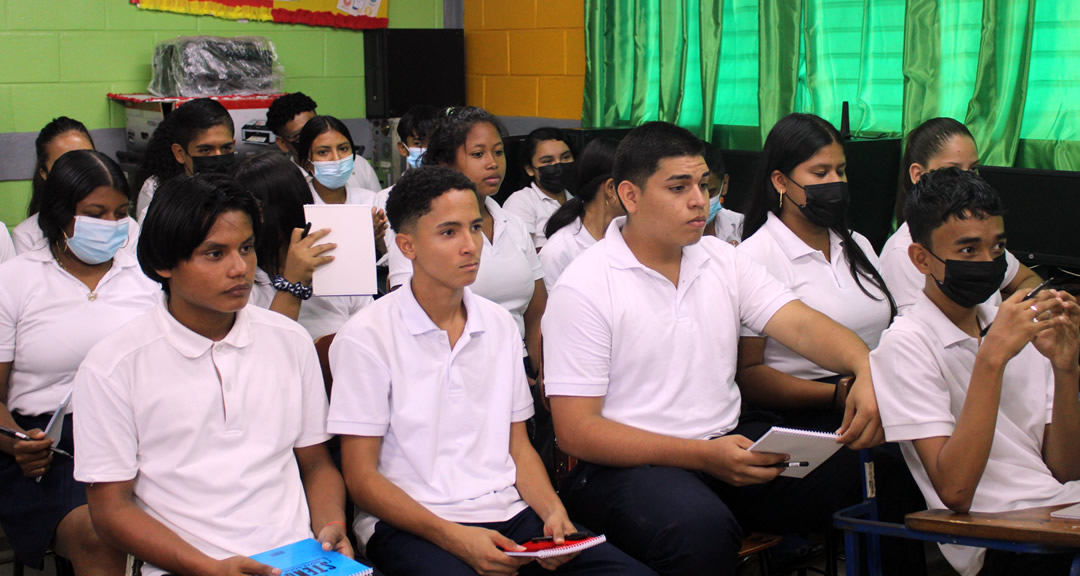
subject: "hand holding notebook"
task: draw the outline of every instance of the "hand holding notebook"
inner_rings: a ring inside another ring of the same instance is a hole
[[[748,449],[757,452],[786,454],[790,456],[789,462],[808,463],[804,466],[794,466],[782,469],[781,476],[801,478],[811,473],[821,464],[835,453],[842,445],[837,443],[838,435],[834,433],[801,430],[774,426]]]

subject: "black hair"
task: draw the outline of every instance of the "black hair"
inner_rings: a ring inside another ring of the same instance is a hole
[[[532,161],[539,143],[551,140],[564,142],[573,154],[573,148],[569,139],[565,132],[559,128],[551,127],[540,127],[529,133],[524,142],[522,152],[522,167],[532,167]]]
[[[293,229],[304,227],[306,222],[304,205],[315,203],[305,177],[288,158],[276,151],[270,151],[248,158],[236,166],[233,175],[239,184],[253,194],[260,206],[262,217],[262,232],[256,239],[255,248],[259,267],[272,277],[281,272],[281,248],[290,242]]]
[[[951,218],[963,219],[972,218],[984,219],[988,217],[1005,215],[1006,211],[998,193],[976,173],[953,167],[948,167],[925,173],[912,188],[907,197],[904,209],[908,217],[908,223],[913,241],[931,249],[931,233]]]
[[[32,193],[27,212],[27,218],[40,211],[41,207],[41,196],[43,192],[45,180],[40,174],[46,170],[47,148],[50,143],[57,138],[69,132],[78,132],[84,135],[89,141],[93,149],[94,145],[93,139],[83,123],[65,116],[61,116],[53,119],[41,129],[35,141],[36,161],[32,178]]]
[[[437,126],[440,118],[440,111],[438,107],[427,105],[416,105],[409,108],[401,117],[397,126],[397,133],[401,142],[405,143],[408,138],[414,135],[422,141],[426,141]]]
[[[64,227],[74,218],[77,204],[99,187],[106,186],[114,189],[130,199],[131,195],[126,177],[117,163],[103,153],[91,150],[74,150],[62,155],[54,164],[45,183],[38,213],[38,225],[50,245],[56,245],[64,239]]]
[[[317,103],[302,92],[294,92],[282,96],[274,100],[270,105],[266,114],[266,128],[279,137],[286,136],[281,131],[285,125],[299,114],[306,112],[316,112]]]
[[[827,121],[813,114],[792,113],[784,117],[770,130],[757,164],[750,203],[744,219],[743,241],[751,236],[766,222],[768,212],[780,215],[780,195],[773,186],[772,175],[775,170],[788,175],[800,164],[808,160],[821,149],[834,143],[843,145],[839,132]],[[843,241],[845,255],[851,274],[863,293],[875,300],[887,299],[890,305],[891,317],[896,315],[895,301],[879,272],[853,238],[845,217],[839,224],[831,228]],[[884,297],[873,295],[864,284],[864,279],[869,281]]]
[[[586,206],[592,203],[603,186],[612,176],[612,170],[619,141],[608,137],[601,137],[593,140],[587,145],[577,162],[577,194],[557,209],[547,221],[544,231],[546,237],[550,238],[559,230],[579,218],[584,218]]]
[[[465,144],[468,134],[475,125],[483,123],[492,124],[501,136],[505,138],[506,131],[502,124],[495,116],[480,107],[466,107],[453,107],[445,109],[437,127],[429,136],[427,149],[422,158],[422,165],[432,165],[455,166],[457,150]]]
[[[704,155],[704,148],[700,140],[684,128],[663,121],[654,121],[643,124],[629,132],[622,140],[617,149],[613,167],[613,176],[617,185],[628,180],[640,188],[644,188],[646,180],[656,172],[662,159],[666,158]]]
[[[447,166],[423,166],[407,171],[395,185],[387,201],[386,214],[392,229],[399,234],[403,229],[415,224],[420,217],[430,212],[432,202],[440,196],[450,190],[467,190],[475,192],[475,184],[463,174]]]
[[[219,216],[229,211],[241,211],[250,218],[254,235],[257,240],[261,230],[261,219],[258,204],[253,195],[241,186],[231,177],[219,174],[198,174],[194,176],[181,175],[166,182],[158,189],[145,217],[137,250],[139,263],[144,273],[151,279],[161,284],[166,293],[170,292],[168,280],[158,274],[158,270],[171,270],[181,262],[190,259],[198,246],[203,243]]]
[[[351,148],[355,151],[351,133],[343,122],[335,117],[329,116],[315,116],[308,121],[300,132],[297,148],[298,162],[302,165],[310,159],[311,148],[316,138],[325,133],[333,131],[342,134],[349,143]]]
[[[235,134],[233,121],[226,108],[215,100],[208,98],[199,98],[182,103],[166,116],[151,136],[142,163],[137,171],[133,184],[136,190],[140,190],[145,181],[152,176],[158,180],[159,186],[167,180],[185,172],[183,165],[177,162],[172,149],[172,144],[177,143],[186,151],[189,143],[200,134],[216,126],[225,126],[231,134]]]
[[[947,142],[956,135],[966,136],[974,142],[974,138],[968,128],[963,124],[955,119],[944,117],[937,117],[926,121],[909,133],[905,143],[905,149],[901,164],[901,171],[895,207],[895,215],[898,226],[905,221],[904,207],[906,198],[913,185],[910,175],[910,165],[917,163],[926,167],[932,158],[939,153]]]
[[[726,165],[722,154],[719,148],[707,142],[702,141],[705,150],[704,159],[712,176],[721,180],[726,173]]]

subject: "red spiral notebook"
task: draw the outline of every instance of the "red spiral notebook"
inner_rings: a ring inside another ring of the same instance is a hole
[[[527,549],[523,551],[509,551],[505,552],[508,556],[519,557],[544,558],[573,554],[593,547],[606,541],[606,536],[598,535],[579,540],[567,540],[561,545],[556,545],[551,542],[527,542],[520,544]]]

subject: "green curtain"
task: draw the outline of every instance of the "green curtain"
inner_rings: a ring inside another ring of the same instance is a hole
[[[816,113],[839,126],[841,101],[851,102],[851,131],[862,136],[903,134],[932,117],[948,116],[965,122],[974,133],[983,164],[1080,170],[1080,33],[1080,1],[1015,0],[586,0],[587,75],[583,127],[634,126],[654,118],[678,123],[726,148],[758,148],[778,118],[794,111]]]
[[[635,126],[651,120],[662,120],[682,125],[702,137],[711,137],[723,24],[724,0],[685,0],[681,2],[654,0],[629,0],[618,2],[587,2],[585,12],[586,26],[586,80],[582,124],[587,127],[608,127]]]
[[[975,90],[966,114],[965,123],[974,135],[981,163],[989,165],[1012,166],[1016,155],[1025,101],[1031,50],[1031,40],[1034,28],[1035,0],[983,0],[983,25]]]
[[[799,73],[799,58],[801,39],[802,0],[762,0],[759,6],[759,92],[758,96],[760,141],[764,143],[769,131],[778,120],[795,110]]]

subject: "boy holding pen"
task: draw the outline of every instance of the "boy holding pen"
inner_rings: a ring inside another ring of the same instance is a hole
[[[905,212],[913,241],[907,252],[912,262],[925,277],[925,286],[913,305],[886,330],[870,358],[882,421],[888,440],[898,442],[929,507],[960,512],[1001,512],[1080,501],[1080,402],[1078,354],[1080,350],[1080,311],[1073,296],[1063,291],[1044,289],[1016,292],[997,307],[984,303],[999,290],[1006,270],[1004,208],[996,192],[975,173],[947,167],[923,175],[907,197]],[[1066,574],[1073,555],[1027,555],[942,544],[942,552],[960,574]]]

